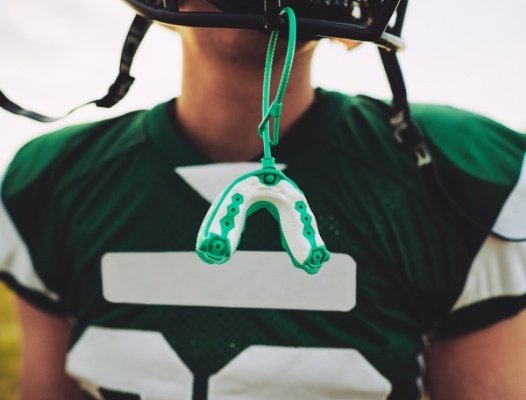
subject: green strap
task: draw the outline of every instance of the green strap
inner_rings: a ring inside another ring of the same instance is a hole
[[[263,88],[262,111],[262,120],[258,127],[258,132],[263,142],[264,157],[262,160],[264,167],[274,167],[274,160],[271,155],[271,147],[277,144],[279,140],[279,128],[282,111],[283,101],[283,97],[288,84],[295,52],[297,27],[295,13],[289,6],[280,11],[280,16],[286,15],[289,23],[288,42],[286,55],[283,69],[279,85],[276,96],[273,102],[269,105],[271,77],[272,75],[272,67],[277,39],[280,31],[272,31],[267,52],[264,76]],[[272,138],[270,135],[270,119],[274,117],[274,126]]]

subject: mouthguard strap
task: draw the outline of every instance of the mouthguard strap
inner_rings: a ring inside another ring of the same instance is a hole
[[[203,261],[210,264],[223,264],[230,260],[237,248],[245,226],[246,218],[256,210],[265,209],[276,219],[280,227],[282,245],[289,255],[293,264],[310,274],[317,273],[321,267],[331,256],[319,233],[315,217],[309,206],[303,193],[294,182],[277,169],[271,153],[271,146],[276,145],[279,139],[279,126],[284,94],[290,77],[296,42],[296,21],[294,11],[290,8],[284,8],[278,15],[286,15],[289,22],[288,43],[284,65],[275,99],[269,105],[273,58],[278,35],[278,31],[273,31],[270,38],[266,60],[263,86],[262,109],[263,118],[258,127],[258,133],[263,141],[264,156],[261,160],[262,168],[239,177],[231,184],[215,199],[201,225],[196,242],[196,252]],[[274,118],[273,136],[270,136],[270,118]]]
[[[276,44],[279,33],[279,31],[272,31],[267,52],[265,67],[263,86],[262,111],[262,120],[258,127],[258,132],[263,142],[264,158],[268,163],[273,165],[271,153],[271,146],[275,146],[279,140],[279,135],[280,121],[282,112],[283,98],[287,87],[291,72],[295,51],[297,32],[297,25],[294,11],[289,6],[280,11],[280,16],[286,15],[289,23],[288,42],[284,65],[277,92],[274,101],[269,105],[272,68]],[[274,118],[273,133],[271,137],[270,133],[270,118]]]

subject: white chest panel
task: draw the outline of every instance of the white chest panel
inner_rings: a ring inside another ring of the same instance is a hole
[[[391,384],[355,349],[346,349],[259,346],[250,346],[209,379],[208,400],[358,400],[386,400],[391,390]],[[104,400],[98,388],[139,395],[142,400],[192,400],[193,375],[159,332],[89,327],[67,356],[67,372],[72,376],[97,399]]]
[[[332,400],[386,400],[391,390],[391,385],[359,352],[353,349],[309,348],[293,347],[252,346],[244,351],[209,380],[209,400],[289,400],[293,399],[310,400],[328,399]]]
[[[193,375],[159,332],[132,330],[113,329],[97,327],[89,327],[67,356],[66,369],[68,373],[79,381],[84,388],[91,392],[94,397],[102,399],[101,395],[97,393],[97,388],[101,388],[139,395],[142,400],[191,400],[193,380]]]

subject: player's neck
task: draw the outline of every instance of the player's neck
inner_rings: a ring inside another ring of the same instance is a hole
[[[262,152],[261,141],[257,133],[257,127],[261,119],[261,100],[263,72],[263,65],[251,68],[239,62],[219,65],[213,65],[185,54],[184,60],[182,93],[176,104],[176,112],[178,120],[191,142],[206,156],[213,161],[238,161],[249,160]],[[310,64],[313,48],[297,53],[285,97],[281,126],[282,135],[305,112],[314,99],[314,93],[310,81]],[[277,59],[273,69],[273,95],[281,75],[282,64]]]

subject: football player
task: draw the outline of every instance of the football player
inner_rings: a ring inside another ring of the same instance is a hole
[[[526,399],[526,312],[526,137],[484,117],[449,107],[408,104],[396,54],[407,0],[289,0],[196,0],[162,1],[128,0],[140,15],[128,39],[119,76],[106,101],[113,104],[130,87],[129,62],[140,37],[152,19],[178,30],[183,40],[183,82],[181,96],[145,111],[134,112],[108,120],[69,127],[31,141],[17,153],[2,181],[0,211],[0,277],[18,293],[23,331],[22,400],[123,399],[164,400],[344,400],[415,400],[422,395],[422,377],[426,375],[433,400]],[[261,89],[270,31],[282,31],[276,50],[271,92],[275,94],[291,38],[290,17],[281,12],[286,5],[297,15],[298,41],[281,115],[281,138],[272,151],[281,169],[296,182],[308,198],[331,258],[317,274],[309,275],[294,266],[282,248],[276,216],[262,209],[249,216],[237,253],[223,266],[207,266],[194,253],[196,233],[214,197],[237,176],[257,168],[263,148],[256,128],[261,120]],[[393,104],[364,96],[350,96],[310,87],[310,65],[317,38],[325,36],[378,43],[393,92]],[[5,107],[23,114],[17,106],[3,98]]]

